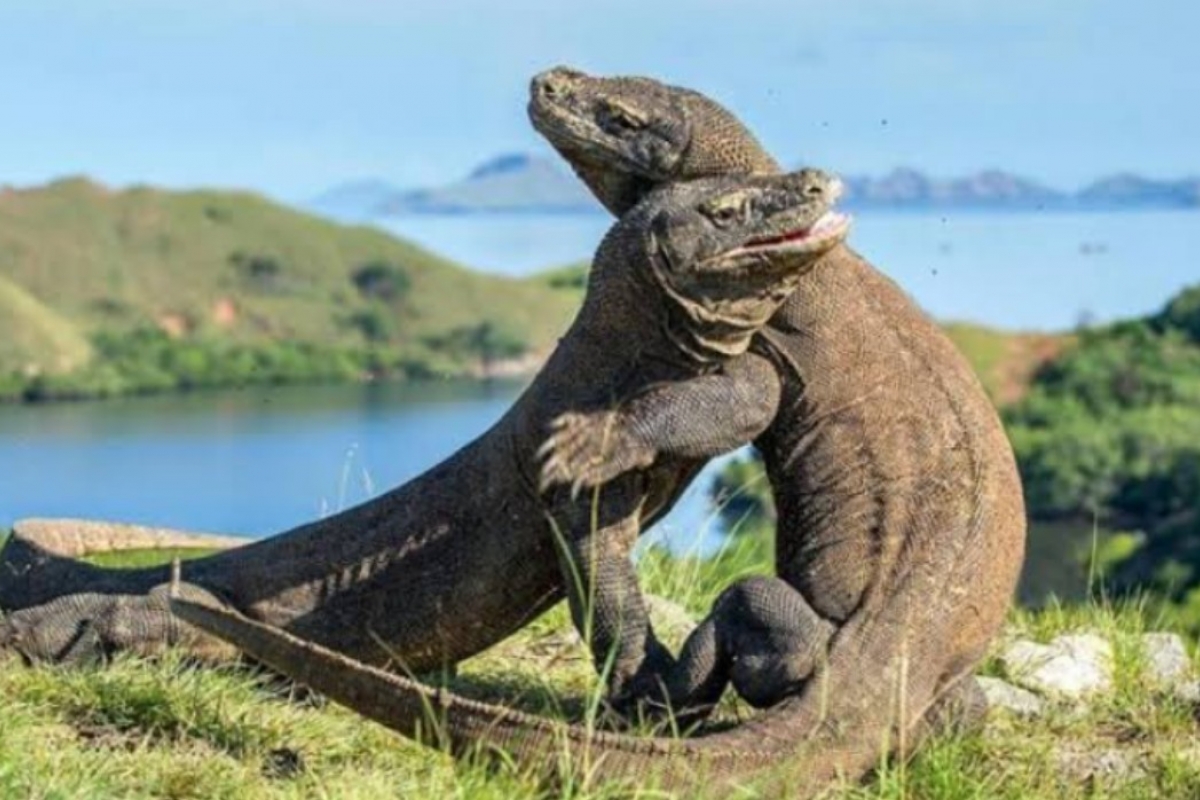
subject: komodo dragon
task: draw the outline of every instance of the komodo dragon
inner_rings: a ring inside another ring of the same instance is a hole
[[[717,380],[753,382],[726,394],[753,394],[773,408],[771,423],[753,440],[763,455],[779,508],[776,580],[734,587],[722,600],[732,610],[724,623],[718,612],[686,643],[680,666],[698,676],[737,677],[737,663],[718,665],[763,645],[776,648],[748,674],[745,689],[772,709],[733,730],[683,741],[648,740],[595,733],[448,696],[357,665],[291,637],[185,601],[176,602],[180,613],[311,686],[406,735],[422,736],[421,709],[428,702],[445,714],[449,742],[462,751],[482,741],[547,772],[562,768],[564,746],[575,756],[566,763],[594,777],[642,782],[656,778],[672,789],[728,788],[754,781],[771,796],[811,797],[838,775],[861,776],[889,751],[906,754],[925,729],[921,721],[949,700],[976,703],[974,681],[964,681],[1002,622],[1022,563],[1025,534],[1024,500],[1012,453],[995,411],[969,366],[941,331],[891,282],[843,245],[822,259],[757,337],[737,374],[725,370]],[[699,94],[644,79],[600,79],[556,69],[533,80],[532,117],[610,209],[620,214],[647,188],[717,172],[774,172],[773,162],[729,114]],[[687,381],[660,385],[629,398],[615,409],[565,417],[551,442],[542,480],[594,486],[675,451],[716,453],[746,441],[711,418],[711,385],[692,387]],[[750,642],[720,642],[719,628],[744,626],[750,616],[766,633]],[[821,623],[832,629],[830,644],[817,665],[817,679],[804,681],[824,636]],[[782,643],[772,633],[791,631],[816,640]],[[598,616],[616,605],[597,596]],[[624,625],[639,628],[625,605]]]
[[[795,283],[795,274],[836,241],[837,229],[805,240],[750,248],[744,259],[728,259],[732,271],[725,276],[713,261],[697,274],[661,275],[662,285],[620,266],[641,241],[627,242],[618,225],[601,246],[583,309],[543,370],[506,416],[480,438],[417,479],[369,503],[274,538],[187,563],[188,588],[247,614],[375,665],[398,659],[402,668],[416,672],[459,661],[506,637],[564,595],[558,535],[568,544],[567,570],[581,570],[580,585],[592,582],[587,566],[592,542],[633,542],[643,525],[665,511],[705,459],[666,459],[607,488],[598,504],[562,491],[545,497],[537,490],[537,452],[552,419],[566,411],[608,407],[614,394],[712,369],[709,364],[675,357],[674,336],[743,349]],[[6,546],[0,566],[0,606],[5,607],[4,639],[30,658],[84,660],[125,648],[147,652],[180,637],[192,648],[201,645],[170,618],[163,593],[168,569],[106,570],[54,555],[38,545],[38,530],[24,526]],[[764,179],[751,186],[729,179],[709,189],[715,215],[724,192],[759,194],[758,234],[766,236],[810,227],[829,210],[831,178],[813,170]],[[611,630],[613,693],[636,692],[646,652],[655,674],[672,660],[647,626]],[[696,232],[696,242],[656,228],[657,246],[710,246],[747,232],[749,219]],[[671,309],[711,294],[711,314],[694,319]],[[754,405],[753,398],[735,398],[714,411],[718,418],[730,410]],[[620,570],[603,579],[637,588],[632,576]]]

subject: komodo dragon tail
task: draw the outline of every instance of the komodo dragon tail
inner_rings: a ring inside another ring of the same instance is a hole
[[[690,795],[727,797],[734,788],[754,789],[760,797],[808,798],[820,792],[840,776],[859,777],[877,764],[889,749],[879,725],[844,725],[845,736],[826,728],[808,711],[815,701],[795,697],[729,730],[688,739],[644,738],[600,732],[465,698],[366,665],[275,628],[207,604],[173,598],[171,610],[187,622],[233,644],[257,660],[402,735],[461,756],[507,754],[517,766],[548,780],[568,778],[576,784],[600,781],[686,792]],[[889,691],[867,683],[859,695],[877,694],[883,707],[890,703]]]

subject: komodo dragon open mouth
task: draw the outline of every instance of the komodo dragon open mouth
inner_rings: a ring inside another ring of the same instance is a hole
[[[716,263],[726,263],[740,256],[757,255],[768,253],[792,253],[800,255],[808,253],[820,253],[831,249],[845,239],[852,223],[852,217],[844,212],[828,211],[811,224],[768,236],[749,239],[743,244],[705,259],[697,265],[701,271]]]
[[[774,236],[748,241],[743,247],[736,249],[732,253],[766,249],[786,249],[809,250],[821,248],[843,238],[848,230],[852,219],[848,214],[832,211],[828,211],[810,226]]]

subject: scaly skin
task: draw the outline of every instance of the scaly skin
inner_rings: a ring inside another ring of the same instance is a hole
[[[743,349],[817,255],[797,248],[762,249],[748,256],[680,263],[681,270],[635,271],[628,266],[654,255],[715,254],[742,241],[740,231],[725,231],[694,214],[684,219],[655,216],[651,241],[617,225],[600,247],[584,308],[542,371],[506,416],[484,435],[417,479],[368,503],[284,534],[186,564],[188,586],[224,605],[375,665],[400,660],[402,668],[418,672],[458,662],[509,635],[563,597],[566,588],[600,582],[613,590],[619,607],[642,606],[629,564],[604,562],[603,575],[590,568],[597,543],[630,545],[646,525],[661,515],[704,462],[698,459],[661,459],[608,486],[597,504],[561,490],[544,496],[537,490],[538,450],[552,418],[608,407],[614,395],[712,370],[710,363],[677,358],[673,339],[711,343],[716,347]],[[168,569],[106,570],[59,556],[38,545],[36,532],[21,528],[0,555],[0,604],[5,610],[3,640],[32,660],[88,661],[125,648],[147,653],[193,634],[174,626],[161,595]],[[667,195],[718,202],[728,194],[756,193],[762,215],[753,229],[762,237],[780,233],[779,225],[807,227],[828,209],[830,178],[812,171],[751,184],[723,179],[705,188],[670,190]],[[644,692],[639,681],[664,669],[672,659],[645,626],[597,627],[614,659],[609,682],[617,696]],[[753,403],[718,411],[726,423],[751,435],[762,423],[744,417],[755,410]],[[695,319],[680,311],[681,305],[718,288],[711,316]],[[573,592],[573,607],[583,614],[583,588]],[[609,385],[596,386],[595,375],[611,376]]]
[[[766,401],[773,419],[754,439],[764,458],[779,507],[777,583],[742,588],[747,598],[765,597],[767,628],[777,631],[810,608],[834,631],[814,678],[797,669],[792,693],[768,685],[765,700],[784,695],[769,711],[731,730],[687,740],[634,739],[565,726],[461,699],[367,669],[287,635],[194,602],[176,601],[178,613],[347,705],[409,736],[438,742],[422,724],[428,703],[446,719],[443,734],[457,752],[482,744],[506,751],[519,763],[555,776],[564,767],[577,775],[719,795],[751,783],[767,796],[813,797],[838,776],[860,777],[889,752],[907,754],[952,703],[976,700],[964,680],[1003,621],[1023,559],[1025,527],[1023,499],[1012,453],[996,414],[965,359],[901,291],[851,251],[841,246],[816,265],[756,339],[752,352],[728,360],[721,373],[726,391]],[[727,165],[736,174],[761,172],[768,158],[745,158],[758,144],[730,130],[728,112],[646,79],[610,81],[556,69],[533,80],[532,116],[539,122],[539,103],[569,95],[576,114],[629,115],[627,142],[607,136],[559,141],[538,126],[569,159],[613,173],[588,182],[608,207],[620,213],[647,186],[696,178],[692,163],[710,171],[723,152],[741,154]],[[713,380],[669,382],[629,396],[617,408],[564,418],[546,456],[544,484],[606,485],[630,466],[654,458],[719,452],[746,440],[711,418]],[[672,113],[685,106],[683,131],[655,119],[656,107]],[[616,608],[621,624],[637,629],[639,608]],[[602,581],[595,601],[599,617],[606,613]],[[810,625],[796,625],[800,640],[814,635]],[[574,131],[587,131],[589,120],[578,119]],[[752,690],[765,673],[750,676]]]

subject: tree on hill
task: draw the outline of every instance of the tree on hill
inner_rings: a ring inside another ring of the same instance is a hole
[[[528,344],[516,333],[489,321],[485,321],[476,324],[457,327],[442,336],[429,338],[428,343],[433,349],[457,356],[467,356],[478,361],[478,375],[487,376],[493,375],[496,364],[503,360],[519,357],[528,351]]]
[[[375,299],[391,304],[401,303],[408,295],[412,286],[412,279],[404,268],[384,261],[371,261],[356,269],[352,275],[352,282],[364,298]]]
[[[1200,284],[1185,290],[1171,300],[1159,314],[1152,318],[1153,325],[1160,330],[1173,329],[1181,331],[1194,342],[1200,343]]]

